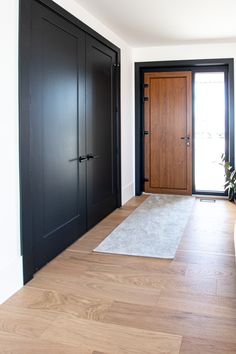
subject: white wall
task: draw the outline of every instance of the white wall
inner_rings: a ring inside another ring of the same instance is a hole
[[[0,41],[1,45],[0,68],[0,161],[1,165],[0,174],[0,303],[2,302],[22,286],[22,260],[20,254],[20,237],[19,214],[19,190],[18,127],[18,75],[17,71],[18,61],[18,53],[17,49],[18,45],[18,5],[16,0],[0,1]]]
[[[134,98],[134,86],[133,84],[134,80],[133,65],[132,50],[125,42],[93,16],[73,0],[53,0],[58,4],[78,18],[83,22],[109,40],[121,49],[121,150],[122,170],[122,174],[121,178],[122,182],[122,205],[134,195]]]
[[[135,62],[150,61],[159,61],[176,60],[199,59],[229,58],[236,58],[236,41],[235,43],[205,44],[186,45],[170,46],[149,47],[137,48],[133,48],[133,57]]]

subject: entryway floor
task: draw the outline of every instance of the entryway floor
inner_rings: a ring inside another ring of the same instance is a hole
[[[143,195],[132,199],[123,207],[114,212],[36,274],[33,280],[0,307],[0,353],[10,352],[20,354],[72,354],[156,354],[161,353],[202,354],[225,354],[236,353],[236,272],[233,233],[236,216],[236,205],[224,200],[218,200],[214,203],[201,202],[197,199],[174,260],[164,260],[149,258],[94,253],[92,250],[148,196]]]

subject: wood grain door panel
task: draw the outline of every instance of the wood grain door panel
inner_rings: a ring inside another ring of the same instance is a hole
[[[148,98],[145,102],[144,112],[145,118],[145,130],[149,132],[145,137],[145,176],[147,180],[144,188],[146,192],[168,193],[181,194],[192,194],[192,133],[191,114],[192,110],[191,105],[192,96],[191,91],[191,72],[157,72],[155,73],[145,73],[144,77],[145,89],[144,96]]]

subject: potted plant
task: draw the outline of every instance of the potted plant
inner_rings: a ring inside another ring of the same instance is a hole
[[[225,154],[222,154],[221,157],[221,161],[222,161],[221,165],[224,167],[225,173],[225,182],[224,187],[225,191],[228,190],[228,197],[230,201],[234,201],[236,193],[236,171],[231,165],[229,161],[226,161]]]

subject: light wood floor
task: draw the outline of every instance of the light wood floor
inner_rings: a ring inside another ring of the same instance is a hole
[[[236,353],[236,273],[233,238],[234,221],[236,220],[236,206],[227,201],[218,200],[214,203],[196,201],[192,214],[174,260],[164,260],[149,258],[96,254],[91,251],[115,227],[147,197],[135,197],[122,208],[116,211],[36,274],[31,282],[0,307],[0,353],[35,354],[155,354],[161,353],[202,354],[229,354]]]

